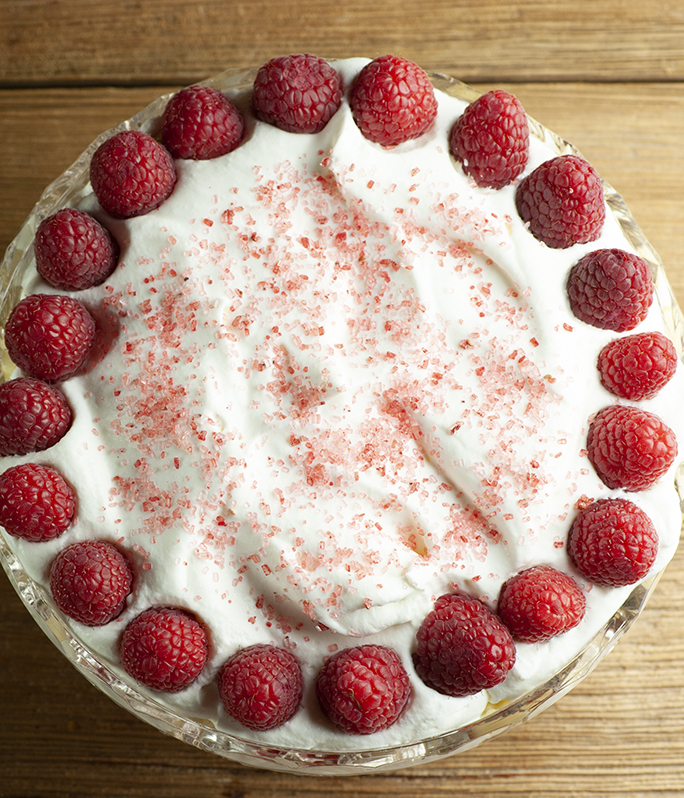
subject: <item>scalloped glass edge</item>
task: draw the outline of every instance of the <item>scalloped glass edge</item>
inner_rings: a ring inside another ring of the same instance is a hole
[[[177,714],[140,692],[87,649],[60,616],[47,592],[28,575],[0,534],[0,562],[16,592],[42,631],[88,681],[114,702],[163,733],[208,752],[252,767],[311,775],[355,775],[399,769],[436,760],[471,749],[514,728],[545,710],[582,681],[603,659],[638,618],[661,577],[662,571],[636,585],[620,608],[586,646],[565,668],[539,687],[510,702],[489,709],[483,717],[456,730],[414,743],[370,750],[335,752],[261,745]],[[121,130],[140,129],[155,136],[160,116],[171,94],[164,94],[126,121],[98,136],[70,168],[48,186],[6,252],[0,268],[0,324],[3,328],[11,309],[20,297],[21,280],[33,257],[33,239],[39,222],[60,208],[77,204],[89,190],[88,172],[91,155],[103,141]],[[666,277],[661,260],[636,223],[621,196],[603,180],[605,198],[632,247],[652,266],[656,295],[680,357],[684,348],[684,319]],[[226,70],[202,83],[227,92],[249,89],[256,73],[256,68]],[[435,88],[469,103],[482,93],[448,75],[428,73]],[[550,145],[558,154],[580,153],[575,147],[528,116],[531,134]],[[2,382],[14,370],[3,343],[0,347]],[[684,508],[684,464],[677,470],[676,487]]]

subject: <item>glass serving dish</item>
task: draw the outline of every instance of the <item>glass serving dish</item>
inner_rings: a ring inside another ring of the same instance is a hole
[[[137,690],[91,652],[68,625],[46,591],[29,576],[0,533],[0,559],[7,576],[30,613],[47,636],[83,676],[117,704],[164,733],[209,752],[253,767],[312,775],[350,775],[391,770],[436,760],[474,747],[513,728],[543,711],[581,682],[611,650],[640,615],[661,574],[657,573],[635,586],[617,612],[570,663],[542,685],[515,700],[489,707],[482,718],[453,731],[409,744],[369,750],[337,752],[262,745],[177,714]],[[33,259],[33,239],[39,222],[62,207],[76,205],[89,191],[88,169],[91,156],[100,143],[122,129],[140,129],[153,135],[158,131],[159,119],[170,95],[161,97],[127,121],[99,136],[69,169],[48,187],[5,254],[0,271],[0,324],[3,328],[11,309],[19,299],[22,278]],[[605,197],[629,241],[653,269],[656,294],[680,356],[684,345],[684,322],[659,258],[637,225],[619,194],[604,182]],[[238,91],[250,88],[256,69],[228,70],[204,82],[223,91]],[[480,92],[448,76],[432,73],[430,77],[436,88],[470,103]],[[548,143],[558,154],[578,153],[574,147],[530,118],[531,134]],[[2,382],[14,371],[4,346],[0,346]],[[679,498],[684,500],[684,475],[680,466],[676,482]]]

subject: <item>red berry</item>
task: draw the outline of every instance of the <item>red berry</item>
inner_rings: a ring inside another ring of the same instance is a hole
[[[617,249],[601,249],[587,254],[574,265],[568,277],[567,292],[571,308],[575,316],[582,321],[597,328],[621,332],[631,330],[645,319],[653,299],[653,285],[650,267],[644,260],[633,254]]]
[[[455,159],[463,163],[463,171],[472,177],[479,186],[499,189],[509,184],[523,171],[529,157],[529,127],[525,111],[516,97],[503,90],[494,90],[483,95],[468,106],[453,127],[450,136],[450,150]]]
[[[417,644],[414,660],[416,671],[425,684],[440,693],[452,696],[467,696],[495,686],[503,681],[515,662],[516,650],[510,633],[497,616],[478,600],[459,594],[447,594],[437,599],[433,609],[424,620],[417,633]]]
[[[53,286],[66,290],[82,290],[102,283],[116,267],[119,247],[110,234],[98,221],[88,214],[78,210],[65,208],[42,221],[37,230],[34,244],[37,270],[43,279]]]
[[[0,385],[0,456],[22,455],[47,449],[54,445],[66,434],[72,423],[72,412],[63,395],[60,391],[44,382],[30,378],[16,378]]]
[[[559,156],[543,163],[521,182],[516,191],[516,207],[522,220],[536,238],[552,248],[567,248],[575,244],[591,242],[599,238],[605,218],[605,203],[600,178],[591,165],[578,156],[572,154]]]
[[[387,728],[396,722],[407,704],[411,690],[409,677],[396,652],[386,647],[377,645],[364,645],[341,650],[328,659],[320,670],[316,684],[317,697],[322,710],[328,719],[342,731],[352,734],[371,734]]]
[[[609,587],[618,587],[633,584],[647,575],[655,560],[658,549],[658,536],[650,518],[638,507],[628,500],[615,498],[599,500],[590,505],[577,516],[570,530],[568,542],[568,552],[579,571],[588,579],[596,584]]]
[[[433,88],[427,75],[421,68],[408,60],[391,55],[385,55],[370,62],[361,70],[352,87],[350,102],[353,117],[365,138],[385,146],[392,146],[420,136],[429,128],[437,114],[437,105]]]
[[[587,441],[587,449],[589,458],[603,483],[612,489],[623,488],[628,491],[640,491],[648,488],[667,472],[677,455],[677,441],[674,433],[658,416],[635,407],[612,405],[600,411],[590,426]]]
[[[678,359],[676,350],[671,340],[659,332],[646,332],[614,340],[605,346],[601,351],[598,358],[598,367],[602,384],[609,391],[618,397],[633,401],[638,401],[653,398],[675,373]]]
[[[121,614],[126,604],[126,599],[131,590],[133,576],[130,564],[124,555],[113,545],[104,541],[86,541],[73,544],[60,552],[53,562],[50,571],[50,588],[55,602],[61,611],[73,619],[88,626],[99,626],[107,624]]]
[[[154,607],[143,612],[128,624],[122,635],[120,646],[121,661],[126,672],[139,682],[154,690],[170,693],[181,691],[196,679],[204,667],[208,654],[208,638],[202,626],[192,615],[180,609],[161,607]]]
[[[172,193],[176,180],[176,170],[171,155],[163,146],[150,136],[138,130],[128,130],[119,133],[106,140],[94,153],[90,166],[90,179],[95,194],[102,208],[115,218],[128,218],[143,215],[158,207]]]
[[[5,327],[5,341],[9,356],[15,364],[30,376],[51,382],[67,379],[78,371],[83,364],[94,342],[96,330],[95,321],[83,304],[71,297],[60,295],[34,294],[23,299],[13,309]]]
[[[534,643],[546,641],[575,627],[584,617],[586,606],[585,596],[574,580],[569,576],[549,566],[539,565],[520,572],[505,582],[500,591],[498,603],[498,614],[515,639],[525,642]]]
[[[204,160],[220,157],[235,149],[241,142],[244,132],[244,122],[240,113],[230,100],[218,90],[210,87],[194,85],[181,90],[174,95],[167,105],[162,117],[162,143],[174,158]]]
[[[231,657],[220,670],[217,678],[220,698],[227,713],[247,728],[262,731],[278,727],[292,718],[298,709],[302,699],[303,681],[301,667],[295,656],[288,650],[268,645],[257,644],[241,650]]]
[[[342,93],[341,80],[336,70],[321,58],[307,54],[276,57],[260,68],[254,82],[252,103],[256,117],[283,130],[295,133],[316,133],[323,129],[340,105]]]
[[[75,509],[75,493],[60,474],[50,467],[34,464],[23,464],[7,469],[0,477],[0,523],[10,535],[33,542],[42,542],[54,539],[63,533],[71,524]]]

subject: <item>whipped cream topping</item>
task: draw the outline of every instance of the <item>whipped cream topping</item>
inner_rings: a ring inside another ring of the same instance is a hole
[[[177,161],[178,185],[160,209],[126,222],[109,219],[91,195],[81,205],[108,226],[121,245],[121,262],[105,284],[77,294],[97,319],[101,335],[87,370],[60,385],[74,412],[74,425],[63,440],[45,452],[4,461],[3,467],[31,460],[56,467],[76,489],[79,507],[74,525],[59,539],[38,545],[11,538],[10,545],[35,581],[46,586],[51,561],[62,547],[92,537],[115,542],[129,554],[137,575],[125,614],[105,627],[90,629],[71,622],[74,634],[119,673],[118,641],[125,624],[152,604],[180,606],[198,615],[211,637],[210,663],[196,683],[175,696],[148,693],[161,704],[242,737],[277,745],[335,751],[385,747],[443,733],[475,720],[492,704],[517,698],[565,666],[616,611],[631,590],[592,587],[575,572],[564,545],[579,500],[625,495],[649,514],[661,539],[654,573],[664,568],[677,547],[681,518],[673,468],[653,488],[633,495],[604,487],[586,456],[586,435],[592,415],[615,400],[600,384],[595,358],[614,333],[583,325],[570,311],[564,286],[571,266],[585,253],[604,246],[633,250],[610,212],[599,241],[554,251],[532,237],[515,213],[515,185],[497,191],[478,188],[448,154],[448,133],[466,103],[438,92],[437,122],[420,138],[387,150],[362,138],[345,101],[321,134],[287,134],[250,116],[248,93],[234,98],[245,114],[248,134],[239,149],[212,161]],[[544,644],[517,644],[517,662],[503,685],[467,698],[444,697],[424,685],[414,672],[411,656],[415,632],[439,595],[457,588],[494,606],[501,584],[514,573],[542,562],[574,576],[587,595],[587,615],[578,627]],[[369,738],[345,734],[331,727],[317,707],[312,685],[327,655],[363,641],[394,647],[412,679],[413,697],[398,724]],[[242,728],[222,711],[214,678],[221,664],[240,647],[263,642],[289,647],[302,663],[306,687],[304,705],[287,725],[260,735]],[[683,387],[681,369],[656,398],[639,404],[660,416],[684,442],[684,419],[679,411]],[[527,173],[557,152],[533,136]],[[365,59],[335,62],[347,88]],[[638,330],[667,330],[657,302]],[[51,292],[32,269],[24,293]]]

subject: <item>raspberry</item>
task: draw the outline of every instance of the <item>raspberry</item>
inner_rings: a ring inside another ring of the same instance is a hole
[[[316,691],[319,703],[326,717],[341,730],[351,734],[371,734],[389,727],[398,720],[408,701],[411,689],[409,677],[396,652],[386,647],[377,645],[364,645],[341,650],[328,659],[320,670],[316,684]]]
[[[204,667],[208,654],[208,638],[202,626],[192,615],[180,609],[161,607],[155,607],[144,611],[128,624],[123,633],[120,644],[120,655],[123,666],[127,673],[139,682],[156,691],[172,693],[181,691],[196,679]]]
[[[567,292],[572,311],[577,318],[592,326],[617,332],[624,332],[632,329],[645,319],[653,299],[653,286],[651,270],[647,263],[636,255],[617,249],[601,249],[588,254],[578,261],[571,270],[567,284]]]
[[[563,249],[578,243],[586,243],[596,240],[601,232],[605,217],[605,204],[600,178],[591,165],[576,155],[562,155],[543,163],[520,182],[516,194],[516,206],[522,221],[528,225],[530,231],[536,238],[552,248]]]
[[[16,365],[30,376],[52,382],[66,379],[76,373],[83,364],[93,344],[96,330],[95,321],[81,302],[68,296],[39,294],[34,294],[26,297],[13,308],[5,327],[5,343],[10,357]]]
[[[569,576],[549,566],[539,565],[520,572],[505,582],[500,591],[498,603],[498,614],[515,639],[529,643],[544,642],[575,627],[585,617],[586,601],[584,595],[574,580]]]
[[[419,628],[414,663],[417,673],[426,685],[440,693],[452,696],[467,696],[492,687],[502,682],[515,662],[516,650],[510,633],[497,616],[478,600],[459,594],[448,594],[439,598]]]
[[[167,104],[162,117],[162,143],[174,158],[205,160],[221,156],[235,149],[242,140],[244,132],[244,122],[238,110],[226,96],[214,88],[196,85],[181,90],[175,94]]]
[[[602,384],[609,391],[618,397],[633,401],[638,401],[653,398],[675,373],[678,359],[676,350],[671,340],[659,332],[646,332],[614,340],[605,346],[601,351],[598,358],[598,367]]]
[[[72,412],[63,395],[60,391],[44,382],[30,378],[17,378],[0,385],[0,456],[22,455],[47,449],[54,445],[66,434],[72,423]]]
[[[33,542],[44,542],[60,536],[71,524],[75,509],[75,493],[60,474],[50,467],[34,464],[23,464],[7,469],[0,477],[0,523],[10,535]]]
[[[295,656],[289,650],[268,645],[257,644],[239,651],[224,664],[217,677],[220,697],[226,712],[247,728],[262,731],[278,727],[291,719],[298,709],[302,699],[303,681],[301,667]]]
[[[450,150],[454,158],[463,163],[463,170],[480,186],[498,189],[511,183],[523,170],[528,161],[529,149],[529,128],[526,113],[516,97],[503,90],[495,90],[484,94],[467,107],[452,129],[450,136]]]
[[[658,548],[658,536],[650,518],[638,507],[627,499],[615,498],[598,500],[580,512],[572,524],[568,541],[568,553],[579,571],[594,584],[610,587],[618,587],[633,584],[647,575],[654,563]]]
[[[127,130],[119,133],[104,141],[93,155],[90,166],[90,179],[95,194],[102,208],[115,218],[128,218],[143,215],[158,207],[172,193],[176,180],[176,170],[171,155],[163,146],[150,136],[138,130]]]
[[[295,133],[316,133],[322,130],[340,106],[342,92],[341,81],[337,72],[323,59],[307,54],[276,57],[260,68],[254,82],[252,103],[255,114],[258,118],[283,130]]]
[[[649,488],[670,468],[677,454],[677,442],[673,431],[656,415],[638,408],[618,405],[614,405],[603,409],[596,416],[589,429],[587,447],[589,458],[602,482],[612,489],[623,488],[627,491],[640,491]]]
[[[105,625],[121,614],[126,604],[126,599],[131,590],[133,576],[130,564],[124,555],[113,545],[104,541],[85,541],[73,544],[60,552],[53,562],[50,571],[50,588],[55,602],[61,611],[78,622],[91,627]]]
[[[82,290],[102,283],[116,267],[119,247],[110,234],[98,221],[88,214],[78,210],[65,208],[42,221],[38,228],[34,243],[37,271],[50,285],[66,290]]]
[[[432,86],[426,73],[413,62],[391,55],[385,55],[370,62],[360,72],[353,85],[350,98],[351,109],[355,121],[366,139],[385,146],[392,146],[420,136],[429,128],[437,114],[437,104]]]

